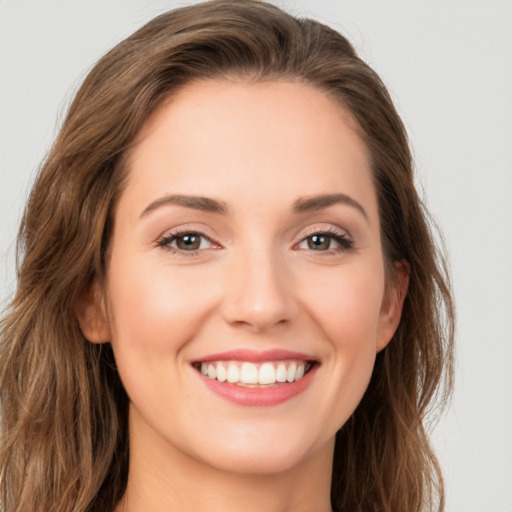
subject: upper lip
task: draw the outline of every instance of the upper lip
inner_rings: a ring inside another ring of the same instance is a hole
[[[277,349],[261,351],[258,351],[246,349],[237,349],[233,350],[211,354],[205,356],[194,360],[193,362],[230,361],[229,360],[235,361],[258,362],[292,360],[301,360],[313,362],[317,362],[317,359],[307,354],[287,350]]]

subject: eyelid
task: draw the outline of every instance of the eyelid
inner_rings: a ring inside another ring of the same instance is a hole
[[[299,237],[301,241],[309,236],[316,234],[334,234],[346,237],[352,239],[350,233],[345,229],[340,228],[336,226],[330,225],[316,225],[309,228],[305,231],[301,233]]]
[[[195,234],[200,235],[220,245],[216,240],[218,237],[215,232],[206,225],[202,223],[194,222],[185,222],[185,223],[177,225],[164,231],[157,237],[156,242],[162,239],[185,234]]]

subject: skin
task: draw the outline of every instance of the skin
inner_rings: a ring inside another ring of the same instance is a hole
[[[378,209],[367,150],[345,111],[324,93],[308,85],[286,82],[207,81],[192,83],[170,99],[144,126],[129,164],[129,178],[117,204],[107,272],[108,299],[95,290],[78,313],[82,329],[91,342],[111,341],[121,377],[130,398],[130,470],[127,491],[117,511],[163,510],[330,511],[330,480],[335,433],[355,410],[369,382],[377,352],[387,346],[398,324],[408,279],[402,265],[397,265],[397,289],[386,286]],[[210,391],[190,363],[207,355],[234,349],[285,349],[306,353],[318,362],[313,379],[302,393],[278,405],[249,407],[228,402]],[[227,213],[203,211],[177,204],[159,204],[160,199],[175,194],[208,197],[224,203]],[[343,194],[352,199],[312,211],[295,212],[293,208],[298,199],[327,194]],[[164,247],[161,240],[177,229],[205,233],[198,250],[192,254],[179,248],[177,239]],[[311,248],[312,235],[328,232],[343,236],[350,248],[329,237],[320,249]]]

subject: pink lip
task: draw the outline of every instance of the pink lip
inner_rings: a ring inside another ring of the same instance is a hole
[[[254,387],[245,387],[226,382],[222,383],[214,379],[211,379],[194,370],[197,375],[210,390],[223,399],[227,400],[238,405],[247,406],[272,406],[280,404],[302,393],[311,383],[315,375],[319,365],[314,365],[306,375],[300,379],[291,383],[280,383],[270,387],[258,388]]]
[[[297,360],[314,361],[317,359],[302,353],[278,349],[263,351],[256,351],[244,349],[241,349],[208,355],[200,359],[195,360],[194,362],[226,361],[229,360],[236,361],[259,362],[288,360]]]

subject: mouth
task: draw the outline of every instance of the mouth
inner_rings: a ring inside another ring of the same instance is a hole
[[[310,386],[321,362],[301,353],[284,350],[270,350],[261,352],[249,350],[234,350],[211,355],[196,360],[191,363],[193,370],[210,391],[224,399],[241,406],[272,406],[280,404],[300,395]]]
[[[228,383],[239,387],[258,388],[265,388],[294,383],[304,378],[318,362],[310,360],[297,360],[291,359],[286,360],[255,362],[233,360],[199,361],[195,362],[192,366],[206,378],[222,383]]]

